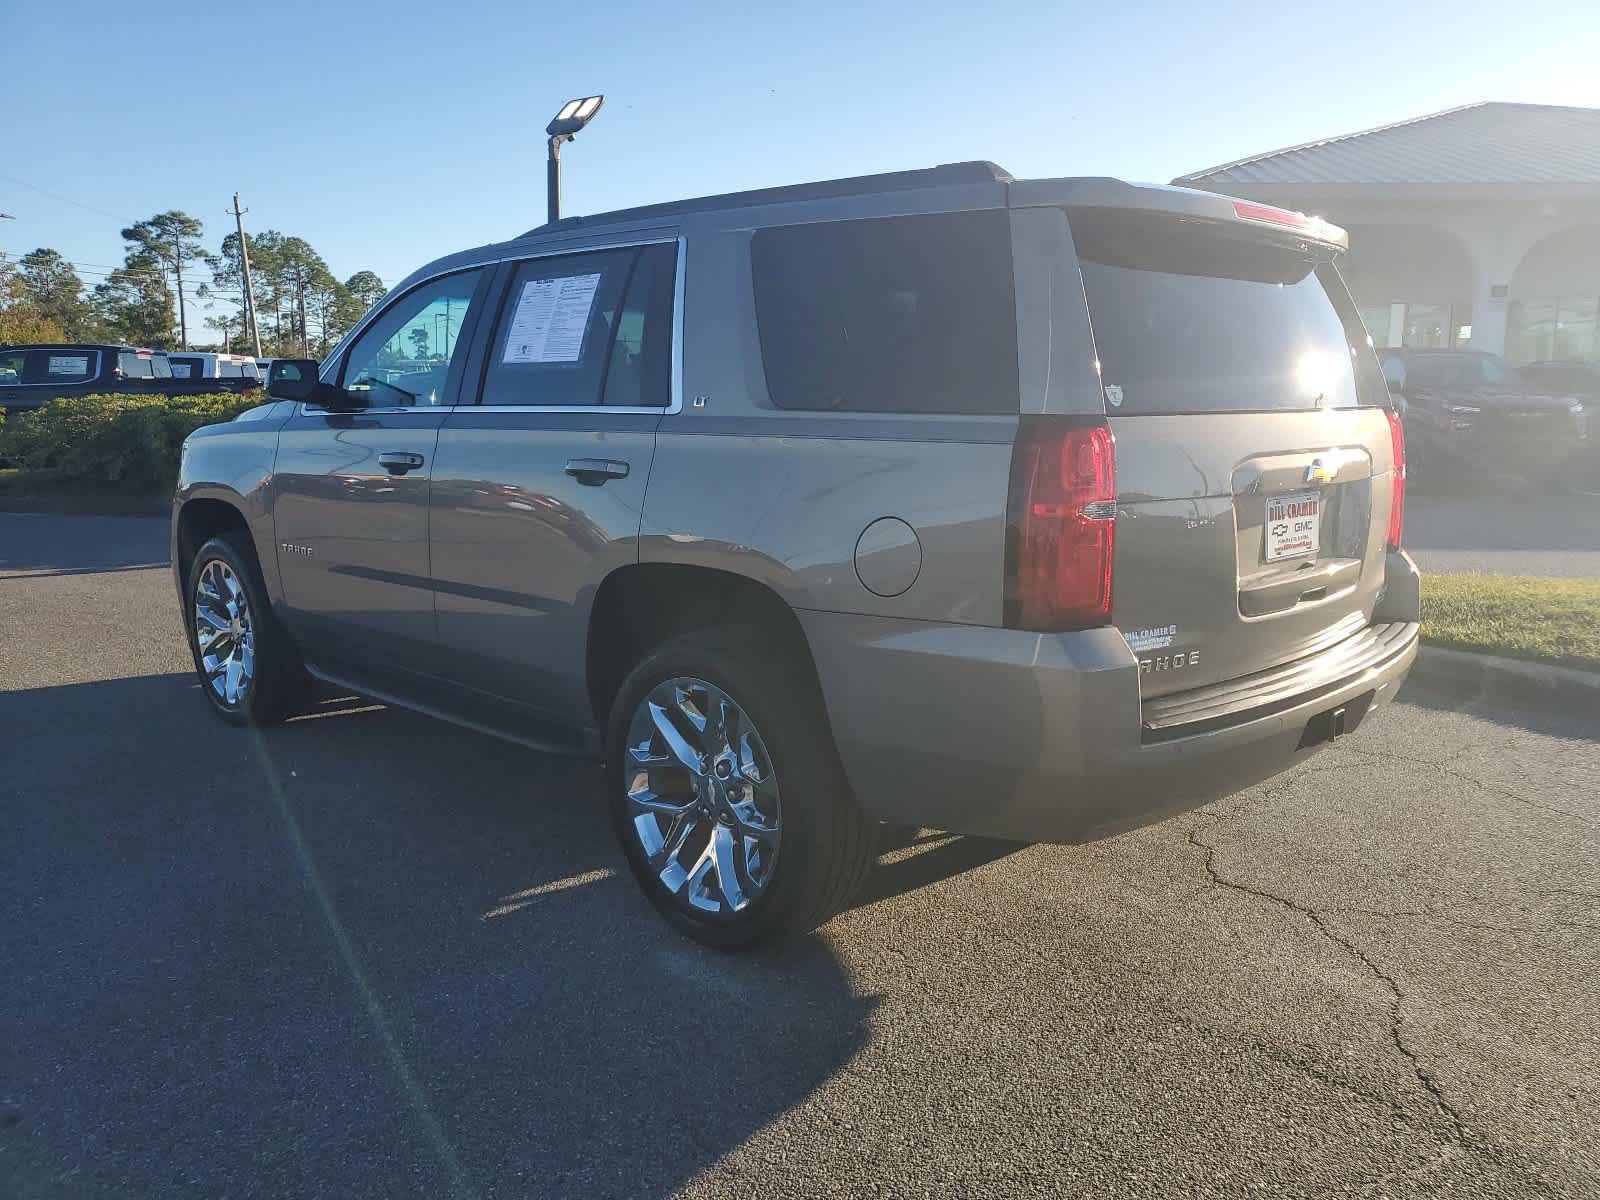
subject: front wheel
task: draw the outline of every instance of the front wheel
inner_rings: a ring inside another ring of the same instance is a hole
[[[810,930],[844,906],[859,888],[873,860],[876,828],[862,814],[847,786],[808,664],[754,634],[700,633],[675,638],[648,655],[624,681],[612,710],[607,746],[614,822],[630,866],[652,904],[675,926],[703,942],[723,948],[742,948]]]
[[[313,687],[295,646],[273,616],[252,547],[245,535],[226,534],[207,541],[198,551],[188,573],[185,610],[188,639],[201,688],[216,713],[230,722],[262,724],[281,720],[302,709]]]

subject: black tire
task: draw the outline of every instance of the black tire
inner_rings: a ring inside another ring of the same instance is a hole
[[[664,642],[638,663],[621,684],[609,717],[606,758],[609,797],[618,838],[639,885],[659,912],[679,930],[718,949],[745,949],[810,931],[844,908],[861,887],[876,856],[876,825],[863,815],[849,787],[832,740],[811,664],[794,652],[775,648],[773,636],[744,630],[694,632]],[[766,889],[742,912],[708,916],[693,911],[648,868],[646,853],[632,824],[628,796],[628,730],[637,709],[657,686],[681,676],[703,681],[723,691],[742,708],[763,739],[781,794],[781,842]]]
[[[251,540],[245,532],[229,532],[211,539],[201,546],[189,568],[184,597],[184,615],[188,640],[201,689],[216,714],[233,724],[272,724],[305,710],[315,689],[296,646],[274,617]],[[254,637],[253,674],[236,701],[231,702],[218,691],[204,665],[196,627],[196,594],[202,575],[212,563],[220,563],[230,571],[242,589]]]

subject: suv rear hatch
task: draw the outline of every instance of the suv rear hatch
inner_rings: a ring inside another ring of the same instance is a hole
[[[1113,616],[1141,665],[1141,694],[1146,700],[1251,675],[1330,649],[1368,626],[1382,587],[1394,457],[1384,380],[1353,305],[1331,261],[1336,247],[1297,230],[1141,209],[1069,208],[1116,450],[1117,504]],[[1274,211],[1239,203],[1240,218]]]

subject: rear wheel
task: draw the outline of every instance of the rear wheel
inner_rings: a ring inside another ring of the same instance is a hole
[[[725,948],[745,947],[810,930],[841,909],[858,890],[874,858],[875,826],[863,817],[845,781],[808,666],[754,634],[698,633],[675,638],[649,654],[625,679],[612,709],[608,745],[613,820],[630,866],[652,904],[675,926],[706,943]]]
[[[189,569],[185,611],[189,642],[199,683],[214,711],[230,722],[263,724],[279,721],[303,709],[313,688],[296,648],[273,616],[252,546],[244,534],[229,533],[208,540],[198,551]]]

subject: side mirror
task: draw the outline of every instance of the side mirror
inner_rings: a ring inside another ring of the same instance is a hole
[[[268,378],[267,392],[271,398],[303,402],[308,401],[319,381],[319,364],[311,359],[277,359],[271,365]]]
[[[314,359],[275,359],[271,365],[267,385],[267,393],[270,398],[313,404],[333,410],[348,410],[358,408],[342,390],[322,383],[319,378],[320,364]]]

